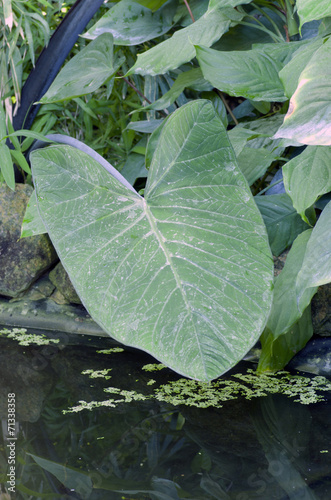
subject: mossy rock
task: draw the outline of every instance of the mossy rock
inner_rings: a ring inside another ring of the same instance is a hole
[[[24,184],[17,184],[14,192],[3,184],[0,188],[0,294],[9,297],[16,297],[29,288],[58,258],[54,248],[48,236],[44,234],[35,236],[28,238],[20,239],[21,227],[26,208],[33,189],[30,185]]]
[[[49,274],[49,279],[57,289],[65,298],[68,302],[76,304],[81,304],[80,299],[74,288],[66,271],[60,262]]]

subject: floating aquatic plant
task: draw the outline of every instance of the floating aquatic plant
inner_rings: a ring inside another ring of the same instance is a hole
[[[113,369],[109,368],[111,369],[95,370],[90,369],[82,371],[82,374],[86,374],[90,376],[90,378],[104,378],[107,380],[111,378],[111,376],[107,374]]]
[[[124,352],[124,349],[119,347],[114,347],[114,348],[99,350],[95,351],[98,353],[103,354],[110,354],[115,353]]]
[[[78,405],[64,412],[76,412],[103,406],[115,407],[119,404],[150,399],[154,399],[177,406],[182,405],[204,408],[212,407],[221,408],[226,401],[232,400],[242,397],[249,399],[266,396],[270,394],[282,394],[297,399],[293,400],[302,404],[313,404],[324,400],[323,396],[318,393],[322,391],[331,391],[331,382],[321,376],[310,378],[297,375],[292,375],[288,372],[284,371],[273,374],[256,374],[253,369],[248,369],[246,373],[233,374],[229,379],[219,379],[210,383],[205,383],[184,378],[161,385],[154,389],[153,395],[145,395],[133,390],[125,390],[114,387],[104,388],[105,392],[118,395],[118,399],[112,398],[108,400],[87,402],[81,400]],[[145,365],[143,369],[150,371],[160,365]],[[152,385],[157,382],[151,378],[146,385]],[[93,371],[88,370],[84,373]]]
[[[32,344],[41,346],[42,345],[48,345],[52,343],[59,343],[59,339],[53,339],[48,337],[44,334],[28,334],[26,328],[13,328],[12,330],[4,329],[0,330],[0,336],[5,336],[12,339],[17,341],[19,345],[24,346],[28,346]]]

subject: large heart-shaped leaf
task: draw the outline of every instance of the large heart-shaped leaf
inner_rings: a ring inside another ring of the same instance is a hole
[[[222,123],[210,102],[199,100],[180,107],[165,123],[151,163],[144,199],[105,171],[93,158],[68,146],[53,146],[31,153],[31,159],[40,213],[63,264],[84,304],[94,319],[111,335],[126,344],[144,349],[179,373],[200,380],[211,380],[236,364],[256,341],[264,327],[271,306],[273,266],[265,228],[246,181],[235,162],[235,156]]]

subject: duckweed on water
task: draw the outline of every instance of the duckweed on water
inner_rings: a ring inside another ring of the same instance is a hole
[[[42,345],[48,345],[52,343],[59,343],[59,339],[54,339],[50,338],[43,334],[26,334],[27,330],[23,328],[13,328],[12,330],[4,329],[0,330],[0,336],[4,336],[12,339],[18,342],[19,345],[24,346],[28,346],[32,344],[41,346]]]
[[[86,409],[92,409],[97,407],[106,406],[116,407],[118,404],[153,399],[171,404],[175,406],[183,405],[204,408],[212,407],[221,408],[226,401],[233,400],[239,397],[250,399],[276,393],[286,395],[290,397],[295,397],[294,401],[303,404],[311,404],[325,400],[318,392],[323,391],[331,391],[331,382],[321,376],[317,376],[312,379],[297,375],[292,375],[288,372],[284,371],[273,374],[257,374],[250,368],[244,375],[240,373],[233,375],[231,379],[221,379],[208,383],[182,378],[176,381],[169,382],[156,388],[152,395],[146,395],[133,391],[129,391],[113,387],[107,388],[103,391],[118,395],[118,399],[112,398],[106,401],[78,402],[81,403],[65,412],[76,412]],[[156,381],[151,379],[146,385],[153,385]]]
[[[110,354],[115,353],[124,352],[124,349],[119,347],[115,347],[113,348],[101,350],[97,350],[96,352],[102,354]]]
[[[90,378],[103,378],[107,380],[111,378],[111,376],[107,374],[113,369],[109,368],[111,369],[95,370],[89,369],[82,371],[82,374],[86,374],[90,376]]]
[[[142,370],[150,372],[157,371],[159,371],[166,367],[166,365],[160,363],[156,363],[154,364],[148,364],[143,366],[142,369]]]

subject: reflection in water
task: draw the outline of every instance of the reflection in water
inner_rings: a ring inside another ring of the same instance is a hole
[[[274,394],[249,400],[241,396],[224,402],[222,407],[197,408],[184,405],[177,406],[151,398],[156,386],[178,380],[174,373],[166,369],[151,373],[142,370],[142,366],[154,361],[139,350],[105,355],[98,352],[97,339],[85,339],[85,346],[71,345],[67,336],[58,345],[40,346],[19,346],[11,340],[0,338],[0,412],[3,424],[3,438],[0,453],[0,479],[5,492],[8,454],[6,429],[8,392],[16,394],[16,419],[19,423],[16,445],[16,498],[59,498],[127,500],[174,500],[183,498],[195,500],[269,500],[331,499],[331,432],[328,423],[331,400],[303,406],[284,395]],[[62,414],[82,400],[86,402],[107,400],[107,394],[112,398],[117,391],[133,402]],[[235,369],[244,373],[249,365],[243,363]],[[144,395],[145,399],[134,398],[136,394]],[[103,391],[112,386],[111,395]],[[99,371],[90,379],[91,371]],[[100,345],[105,346],[105,338]]]

